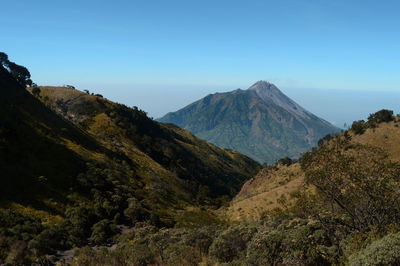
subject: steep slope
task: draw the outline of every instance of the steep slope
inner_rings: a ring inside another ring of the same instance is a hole
[[[101,153],[104,157],[111,153],[86,134],[45,107],[14,80],[4,68],[0,66],[0,88],[1,92],[0,101],[0,150],[2,175],[0,188],[2,202],[12,200],[23,201],[48,196],[47,193],[58,195],[62,198],[67,196],[62,191],[70,187],[74,181],[73,177],[85,170],[85,163],[75,151],[69,145],[77,145],[90,154]]]
[[[277,164],[267,168],[262,169],[257,175],[245,183],[238,195],[232,200],[231,204],[227,210],[228,215],[234,220],[258,220],[263,213],[270,211],[279,206],[279,201],[284,198],[289,199],[291,193],[298,191],[305,186],[304,180],[305,174],[300,162],[296,162],[290,165]],[[367,128],[363,134],[356,134],[351,129],[347,134],[350,140],[350,147],[360,145],[367,147],[374,147],[388,154],[390,160],[396,162],[400,162],[400,129],[399,124],[400,120],[398,117],[397,120],[385,123],[380,123],[372,128]],[[361,158],[364,160],[370,159],[368,158]]]
[[[266,162],[270,163],[285,156],[296,157],[317,144],[318,139],[329,133],[334,133],[339,131],[336,127],[310,113],[283,94],[275,85],[260,80],[247,90],[237,90],[230,92],[212,94],[176,112],[170,113],[157,120],[164,123],[173,123],[190,131],[197,136],[221,147],[236,150],[251,157],[260,162]]]
[[[114,103],[102,98],[67,88],[42,88],[42,96],[35,98],[10,75],[7,70],[0,66],[0,164],[2,171],[0,182],[1,197],[0,206],[4,208],[11,208],[52,221],[63,219],[65,210],[77,203],[91,203],[96,193],[107,194],[116,189],[120,190],[122,202],[111,203],[120,205],[121,211],[128,206],[127,198],[133,197],[143,202],[145,208],[154,210],[162,217],[172,216],[171,210],[190,204],[206,203],[213,204],[221,202],[217,198],[225,196],[229,197],[239,190],[243,182],[256,172],[259,167],[257,163],[239,153],[223,150],[198,139],[186,131],[174,126],[163,126],[149,119],[144,112]],[[62,114],[69,113],[64,119],[47,107],[53,107],[52,100],[55,105],[55,110]],[[47,101],[47,106],[40,101]]]
[[[148,158],[184,181],[186,188],[196,195],[201,185],[205,190],[209,191],[207,197],[214,198],[223,195],[231,195],[240,188],[245,179],[257,170],[259,165],[247,157],[235,152],[223,150],[196,138],[188,132],[172,125],[162,125],[148,118],[144,112],[135,108],[131,109],[123,105],[117,104],[98,96],[87,94],[71,88],[55,87],[41,87],[40,98],[51,108],[68,119],[99,140],[110,149],[124,153],[141,167],[144,156]]]
[[[47,256],[63,250],[86,245],[102,245],[115,243],[121,229],[137,224],[145,224],[158,228],[187,223],[185,215],[186,209],[213,208],[228,201],[240,188],[242,184],[259,170],[260,165],[246,156],[219,148],[195,137],[187,131],[172,125],[165,126],[148,118],[145,112],[109,101],[98,95],[90,95],[70,88],[36,87],[25,88],[24,84],[18,83],[0,61],[0,247],[0,264],[24,265],[37,264],[54,264],[57,258]],[[210,213],[209,219],[216,219]]]
[[[92,206],[102,198],[94,199],[95,194],[99,192],[106,198],[111,193],[120,198],[114,202],[107,202],[112,206],[121,206],[109,213],[104,219],[121,211],[128,206],[127,199],[133,197],[143,201],[161,194],[171,196],[146,204],[147,208],[156,210],[162,207],[166,209],[173,208],[191,201],[191,196],[180,180],[168,171],[156,165],[144,165],[142,170],[131,160],[121,152],[111,150],[88,134],[52,111],[35,98],[15,81],[4,68],[0,67],[0,86],[1,92],[0,103],[0,164],[2,172],[0,183],[1,194],[0,207],[14,209],[33,217],[39,217],[46,225],[65,220],[65,211],[79,204]],[[145,182],[143,171],[153,171],[154,180]],[[152,161],[144,158],[143,161]]]

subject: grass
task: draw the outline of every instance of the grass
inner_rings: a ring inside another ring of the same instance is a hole
[[[234,221],[249,220],[258,220],[261,214],[265,211],[271,210],[279,206],[278,199],[283,196],[288,196],[293,192],[302,187],[304,183],[304,173],[301,169],[299,163],[295,163],[288,167],[279,164],[276,170],[271,169],[269,170],[263,169],[254,177],[245,183],[238,195],[233,199],[230,205],[226,210],[226,214]],[[369,145],[380,148],[388,152],[390,158],[395,161],[400,161],[400,122],[396,121],[385,123],[381,123],[375,128],[368,128],[362,135],[356,135],[350,131],[349,133],[352,137],[352,142],[365,145]]]
[[[353,135],[353,141],[357,143],[370,145],[381,148],[388,152],[393,160],[400,161],[400,122],[392,121],[393,122],[382,123],[381,122],[377,128],[368,128],[363,134],[359,135]]]
[[[255,177],[245,183],[238,195],[233,200],[227,210],[227,214],[233,221],[248,220],[258,220],[260,216],[264,211],[271,210],[279,206],[278,199],[283,195],[287,195],[299,189],[304,184],[304,173],[300,170],[300,164],[296,163],[289,166],[279,165],[277,170],[271,169],[270,170],[264,169],[259,172]]]

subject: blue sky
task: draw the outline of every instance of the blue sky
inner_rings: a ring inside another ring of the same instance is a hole
[[[299,0],[261,1],[208,0],[196,1],[83,1],[20,1],[2,1],[0,21],[0,50],[6,52],[14,62],[27,66],[36,82],[43,85],[73,84],[82,89],[88,89],[114,100],[143,108],[155,117],[177,109],[209,93],[248,87],[257,80],[269,80],[311,111],[318,109],[316,114],[334,122],[341,119],[316,108],[323,101],[336,99],[335,105],[352,112],[351,117],[360,111],[358,104],[346,106],[339,96],[328,99],[323,95],[329,91],[339,90],[338,95],[352,95],[353,91],[366,96],[385,91],[389,101],[400,93],[400,1]],[[371,104],[376,96],[370,96]],[[375,106],[371,106],[371,112],[375,111]]]

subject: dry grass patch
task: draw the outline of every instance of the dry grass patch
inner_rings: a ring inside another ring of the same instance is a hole
[[[283,195],[288,196],[293,192],[302,187],[304,183],[304,174],[301,169],[300,164],[296,163],[289,166],[279,165],[277,169],[263,169],[253,178],[245,183],[239,194],[235,197],[227,211],[227,215],[233,220],[258,220],[261,214],[265,211],[278,207],[278,199]]]

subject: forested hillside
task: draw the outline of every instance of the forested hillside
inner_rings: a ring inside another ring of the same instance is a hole
[[[240,188],[244,181],[252,176],[259,168],[258,163],[236,152],[223,150],[198,139],[182,129],[172,126],[163,126],[147,117],[146,112],[111,102],[99,96],[90,95],[71,88],[44,88],[18,81],[16,75],[21,73],[21,81],[30,76],[29,71],[12,73],[7,56],[2,55],[5,60],[0,67],[0,164],[2,172],[0,183],[0,239],[1,243],[0,260],[9,263],[23,264],[49,260],[48,254],[76,246],[113,243],[122,226],[131,226],[139,222],[146,222],[158,228],[175,226],[187,208],[214,208],[226,203]],[[32,85],[26,90],[26,85]]]
[[[393,111],[382,110],[369,116],[368,121],[356,121],[349,130],[337,135],[328,135],[319,141],[318,147],[302,155],[297,162],[284,157],[279,162],[261,170],[259,174],[247,182],[229,207],[224,207],[217,211],[220,218],[224,217],[230,220],[215,220],[210,224],[199,218],[193,229],[178,226],[160,231],[150,227],[136,228],[134,232],[126,236],[125,245],[119,247],[117,251],[96,252],[91,249],[82,249],[76,259],[78,263],[100,264],[105,265],[119,261],[149,264],[154,263],[196,265],[218,265],[226,263],[226,265],[396,265],[400,263],[399,249],[400,221],[398,214],[400,210],[399,191],[400,180],[399,145],[392,145],[398,142],[399,130],[399,119],[393,116]],[[130,256],[133,250],[141,250],[140,258]],[[145,251],[144,246],[152,248]]]
[[[0,54],[0,166],[2,173],[0,180],[0,264],[13,265],[69,265],[335,265],[400,265],[400,119],[389,110],[383,110],[370,114],[366,120],[355,121],[349,129],[337,134],[329,134],[318,141],[318,146],[304,153],[296,161],[286,156],[260,170],[260,164],[237,152],[222,149],[199,139],[177,126],[158,123],[147,117],[144,111],[112,102],[97,94],[79,91],[72,86],[58,87],[38,86],[31,81],[28,70],[9,61],[5,55]]]

